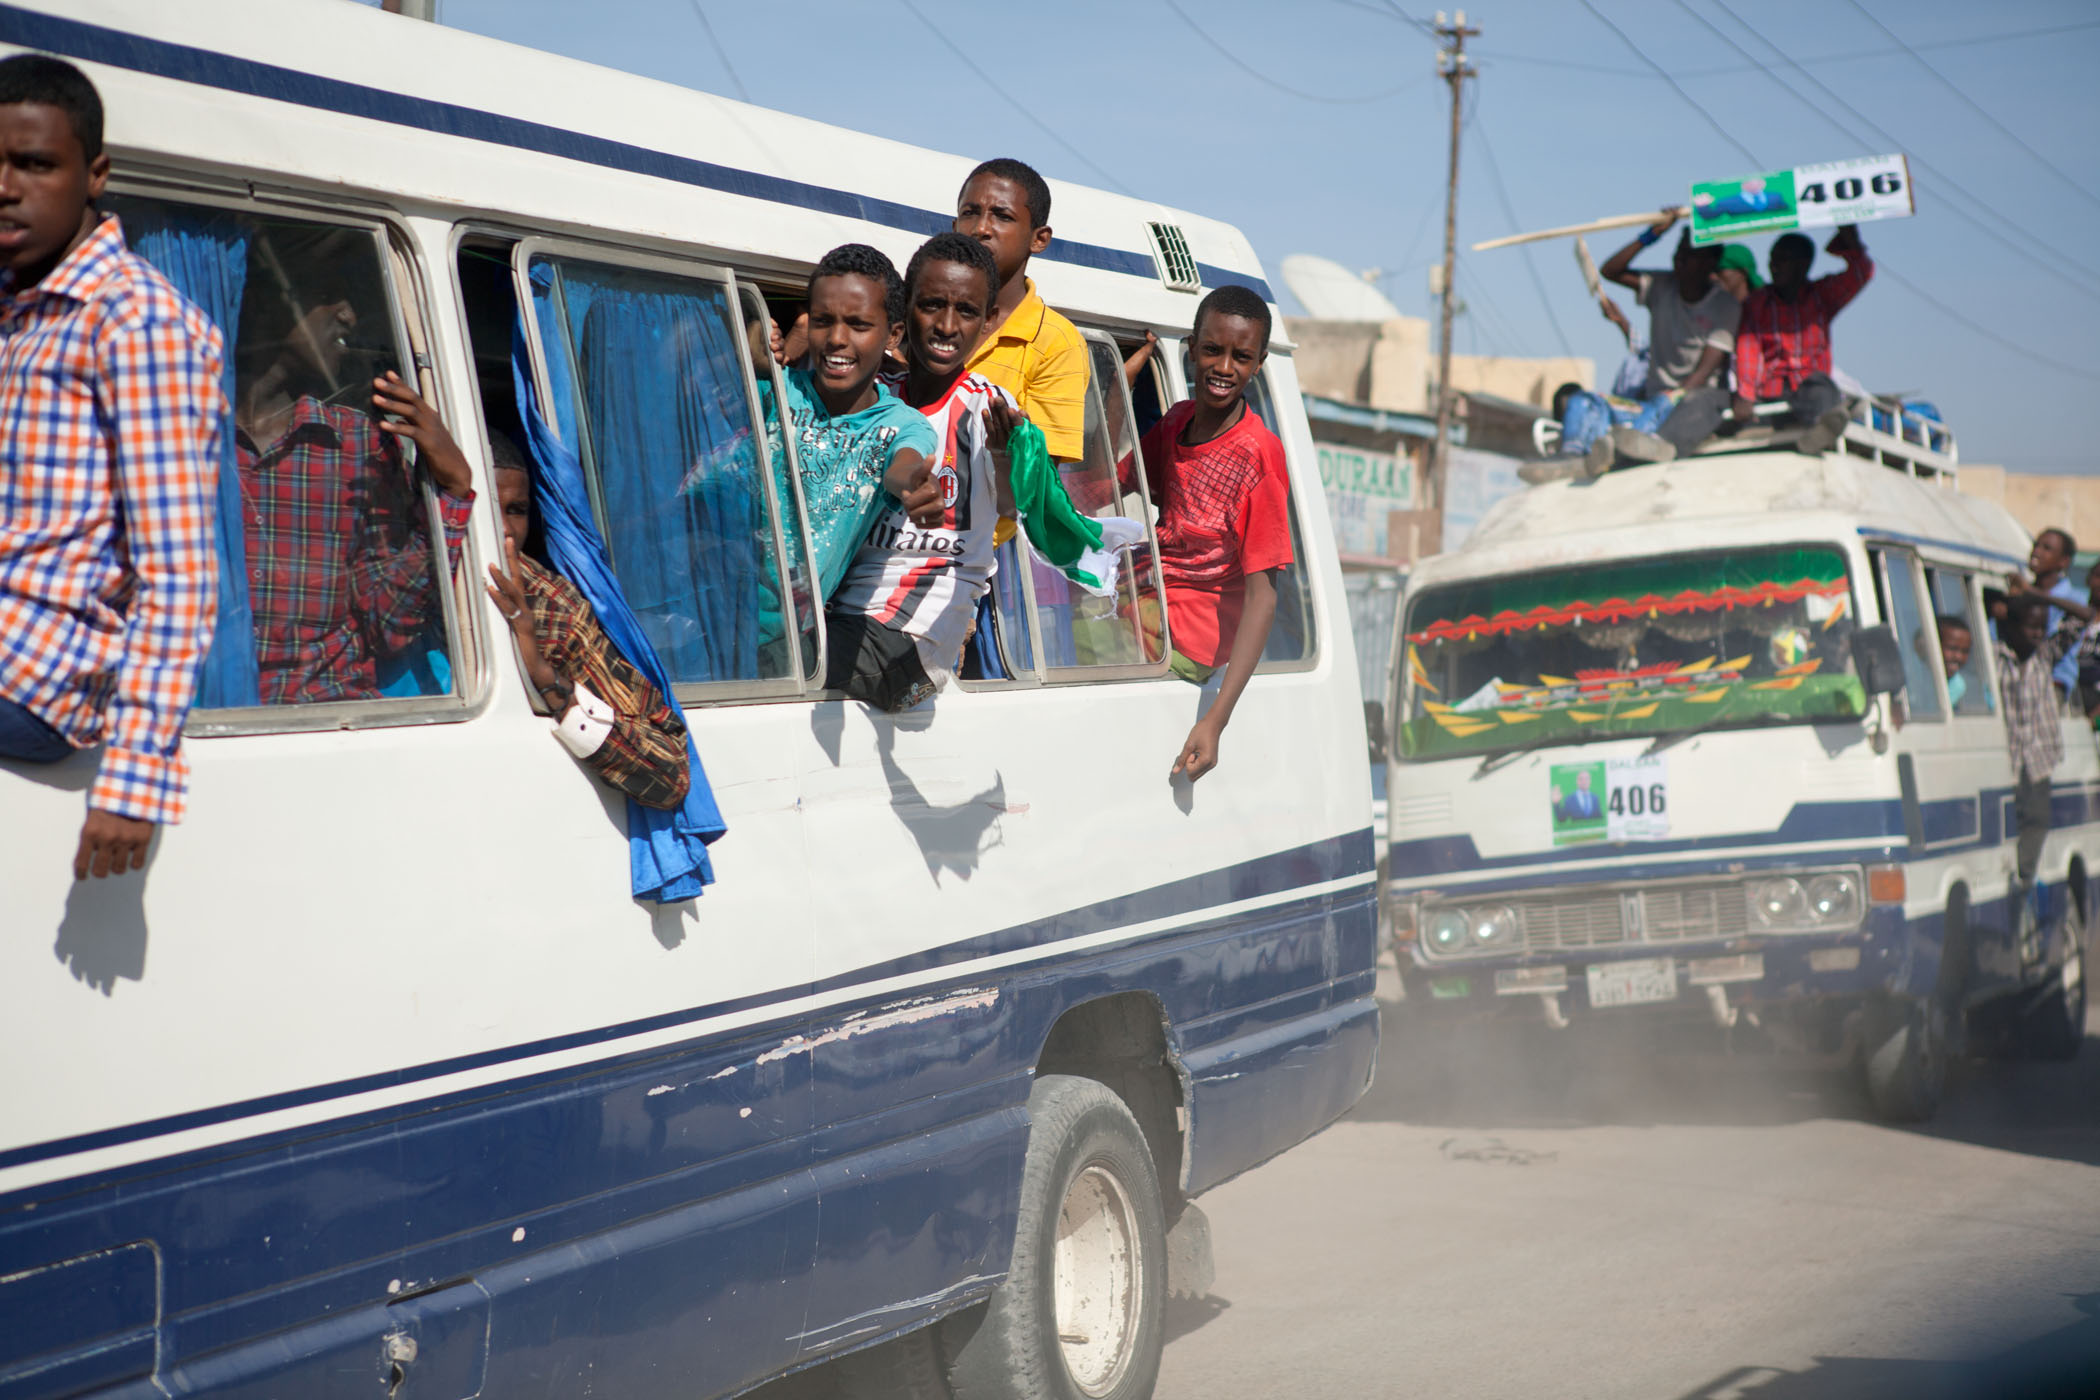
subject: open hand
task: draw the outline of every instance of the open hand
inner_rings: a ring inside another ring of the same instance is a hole
[[[147,849],[156,824],[90,808],[83,828],[73,866],[76,880],[123,874],[130,870],[144,870]]]
[[[435,409],[392,370],[374,381],[373,406],[381,413],[399,416],[380,419],[379,428],[399,439],[404,437],[415,444],[421,461],[440,491],[458,500],[472,496],[469,470],[464,456]]]

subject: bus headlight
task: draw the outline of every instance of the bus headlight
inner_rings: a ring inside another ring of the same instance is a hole
[[[1806,896],[1810,915],[1816,924],[1827,927],[1838,926],[1848,927],[1858,922],[1862,905],[1859,882],[1849,874],[1833,873],[1818,876],[1810,880],[1806,888]]]
[[[1470,921],[1462,910],[1444,909],[1432,914],[1426,922],[1425,932],[1429,949],[1440,954],[1453,954],[1465,951],[1471,935]]]
[[[1482,949],[1496,951],[1513,947],[1519,942],[1520,930],[1516,911],[1507,904],[1478,908],[1468,911],[1472,917],[1472,937]]]
[[[1800,877],[1780,876],[1751,880],[1745,886],[1752,930],[1766,932],[1814,932],[1852,929],[1860,923],[1865,905],[1864,891],[1857,872],[1833,871]]]
[[[1767,929],[1792,929],[1802,927],[1810,922],[1808,897],[1801,883],[1791,876],[1751,882],[1748,888],[1750,911],[1753,923]]]

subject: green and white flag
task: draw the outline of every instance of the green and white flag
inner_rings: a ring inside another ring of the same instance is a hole
[[[1777,170],[1735,180],[1695,183],[1691,188],[1692,241],[1699,246],[1756,234],[1832,226],[1908,216],[1915,212],[1906,157],[1899,154]]]

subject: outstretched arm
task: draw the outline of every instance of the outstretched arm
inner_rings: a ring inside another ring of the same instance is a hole
[[[1190,731],[1169,777],[1186,775],[1192,783],[1217,767],[1220,737],[1264,652],[1274,618],[1277,595],[1273,571],[1261,571],[1246,576],[1243,609],[1229,657],[1226,674],[1215,703]]]

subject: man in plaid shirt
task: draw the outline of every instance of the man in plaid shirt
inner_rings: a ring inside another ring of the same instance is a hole
[[[2020,879],[2031,882],[2050,824],[2051,775],[2064,753],[2060,722],[2063,700],[2052,673],[2059,660],[2079,643],[2085,623],[2093,618],[2093,609],[2072,599],[2054,600],[2016,577],[2011,583],[1996,648],[2009,749],[2016,783],[2017,855]],[[2052,605],[2063,610],[2062,624],[2052,634],[2047,623]]]
[[[1843,393],[1832,379],[1830,322],[1869,282],[1875,270],[1854,225],[1846,225],[1833,236],[1826,249],[1844,260],[1845,269],[1810,282],[1808,275],[1816,252],[1812,240],[1796,232],[1776,239],[1770,253],[1771,283],[1750,293],[1743,305],[1735,346],[1736,395],[1732,410],[1739,421],[1750,422],[1757,403],[1784,402],[1790,407],[1774,426],[1812,425],[1797,445],[1804,454],[1819,455],[1838,441],[1847,418]]]
[[[141,869],[155,826],[183,818],[188,778],[181,733],[216,614],[215,493],[222,409],[222,338],[207,318],[126,245],[120,227],[93,208],[108,178],[99,95],[77,68],[29,53],[0,61],[0,759],[53,763],[77,750],[106,743],[74,862],[76,879]]]

